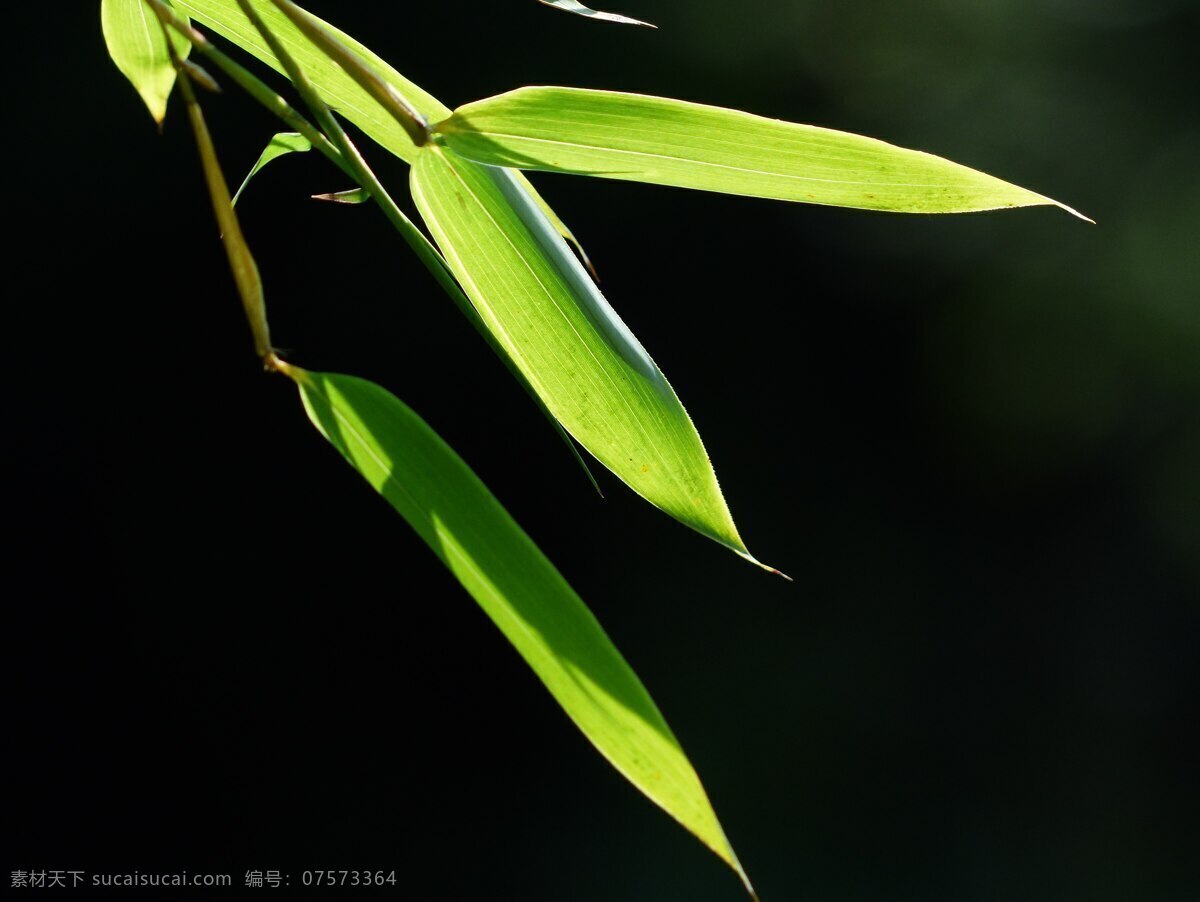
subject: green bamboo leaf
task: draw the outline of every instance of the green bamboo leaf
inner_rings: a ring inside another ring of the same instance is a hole
[[[157,18],[142,0],[101,0],[101,26],[108,50],[114,62],[141,96],[156,123],[161,124],[165,117],[168,100],[176,82],[176,71],[171,59],[163,29]],[[172,35],[172,41],[179,56],[184,59],[190,51],[190,43],[177,35]]]
[[[354,188],[336,192],[313,195],[312,199],[344,205],[357,205],[362,204],[370,200],[371,196],[367,190],[362,188]]]
[[[288,49],[311,79],[330,106],[391,153],[411,163],[418,149],[402,125],[334,62],[310,42],[288,18],[270,3],[257,0],[254,5],[270,29]],[[238,7],[237,0],[174,0],[176,6],[213,31],[221,35],[279,72],[283,70],[262,37]],[[430,121],[444,119],[450,115],[450,109],[402,75],[363,45],[327,23],[321,23],[346,43],[418,112]],[[526,179],[521,181],[566,239],[573,243],[586,261],[586,255],[566,225],[558,218]]]
[[[313,144],[300,133],[277,133],[270,141],[256,162],[243,181],[233,198],[234,206],[251,181],[266,165],[283,156],[293,153],[302,153],[311,151]]]
[[[537,206],[509,171],[470,163],[435,145],[427,145],[412,169],[412,190],[416,204],[451,268],[483,319],[555,417],[583,446],[639,494],[677,519],[755,563],[737,532],[700,439],[677,396],[653,360],[613,310]]]
[[[381,387],[354,377],[306,372],[284,364],[283,371],[297,382],[309,418],[344,458],[404,517],[496,624],[591,743],[628,780],[746,878],[694,770],[646,689],[577,594],[468,466],[417,414]]]
[[[266,24],[306,73],[329,105],[375,141],[406,161],[412,162],[418,149],[402,125],[333,61],[310,41],[285,15],[269,2],[255,0],[253,5]],[[281,73],[283,68],[257,30],[239,8],[236,0],[174,0],[176,7]],[[402,75],[363,45],[327,23],[322,23],[390,85],[425,118],[443,118],[450,113],[445,106]]]
[[[576,0],[537,0],[542,4],[575,14],[599,20],[617,23],[637,25],[655,28],[651,23],[616,14],[597,11],[585,6]]]
[[[492,165],[570,173],[817,204],[911,213],[950,213],[1052,204],[1080,215],[1056,201],[945,159],[853,134],[765,118],[737,111],[652,96],[558,87],[528,87],[466,105],[435,127],[449,148],[467,158]]]

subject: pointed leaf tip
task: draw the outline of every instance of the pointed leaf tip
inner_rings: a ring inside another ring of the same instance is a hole
[[[1050,201],[1056,206],[1075,217],[1083,221],[1093,225],[1097,224],[1095,220],[1075,209],[1067,205],[1057,201]]]
[[[657,30],[657,26],[647,22],[622,15],[594,10],[575,0],[538,0],[538,2],[556,9],[578,15],[602,21],[648,27]]]
[[[101,0],[101,27],[110,57],[139,94],[156,123],[161,125],[165,118],[169,98],[177,79],[163,27],[156,15],[143,0]],[[177,54],[183,60],[191,50],[191,43],[180,35],[172,34],[171,40]],[[170,7],[169,0],[163,0]]]
[[[637,493],[684,524],[752,561],[737,531],[698,433],[664,374],[614,310],[533,199],[511,171],[477,165],[437,145],[428,146],[411,171],[413,196],[419,211],[482,320],[553,415],[579,443]]]
[[[768,573],[781,578],[789,583],[794,581],[789,575],[778,569],[762,562],[756,558],[746,550],[737,548],[732,548],[740,557],[764,571]]]
[[[744,112],[649,95],[543,86],[523,88],[465,105],[435,127],[449,149],[466,158],[489,165],[599,177],[798,202],[904,213],[960,213],[1053,204],[1085,219],[1074,210],[1040,194],[938,156],[862,136],[816,126],[761,117]]]

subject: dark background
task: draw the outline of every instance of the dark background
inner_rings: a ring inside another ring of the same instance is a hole
[[[659,23],[659,32],[587,22],[520,0],[434,4],[309,2],[310,8],[358,36],[451,106],[527,83],[567,84],[664,94],[861,132],[939,153],[1064,200],[1097,219],[1093,228],[1050,208],[960,217],[904,218],[555,176],[536,180],[596,259],[608,297],[668,374],[698,424],[750,548],[797,579],[776,581],[674,523],[602,473],[607,501],[597,499],[535,409],[375,211],[307,200],[350,185],[315,154],[274,164],[243,202],[243,223],[264,275],[276,341],[297,364],[375,378],[413,406],[472,464],[590,604],[674,725],[764,900],[1180,900],[1196,898],[1200,601],[1200,123],[1197,100],[1200,6],[1187,0],[1071,0],[599,3]],[[55,6],[13,3],[6,29],[6,437],[5,510],[12,562],[5,570],[5,869],[225,871],[396,868],[407,898],[483,900],[739,900],[742,890],[720,862],[607,768],[435,558],[310,428],[288,383],[258,371],[179,106],[161,138],[103,51],[95,0]],[[234,90],[204,101],[231,181],[249,167],[276,123]],[[379,170],[402,196],[405,167],[374,153]]]

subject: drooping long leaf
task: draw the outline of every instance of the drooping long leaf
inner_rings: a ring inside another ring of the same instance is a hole
[[[644,26],[652,28],[657,27],[650,23],[618,14],[596,11],[575,0],[537,0],[542,4],[571,13],[603,21]]]
[[[290,132],[276,134],[270,141],[258,159],[245,178],[233,197],[234,206],[253,178],[267,165],[282,156],[294,153],[303,153],[312,150],[312,142],[299,133]]]
[[[479,314],[554,415],[581,444],[643,497],[689,526],[753,561],[737,532],[700,439],[677,396],[653,360],[613,310],[542,213],[507,170],[473,164],[436,145],[427,145],[412,169],[412,190],[418,209]]]
[[[168,100],[176,82],[176,71],[171,59],[162,25],[142,0],[101,0],[101,25],[109,53],[114,62],[141,96],[155,121],[161,124],[165,117]],[[179,56],[184,59],[191,50],[190,42],[173,35],[172,41]]]
[[[417,414],[381,387],[357,378],[308,372],[285,366],[283,371],[297,381],[308,416],[330,443],[409,523],[496,624],[583,733],[624,777],[687,828],[746,879],[695,772],[644,686],[572,588],[468,466]]]
[[[952,213],[1038,205],[1065,206],[1036,193],[938,157],[845,132],[760,117],[733,110],[644,95],[558,87],[527,87],[463,106],[436,127],[448,146],[464,157],[492,165],[570,173],[817,204],[911,213]]]
[[[347,74],[308,40],[291,21],[270,3],[257,0],[254,5],[266,23],[307,73],[331,107],[387,150],[409,163],[414,159],[417,148],[402,125]],[[239,8],[236,0],[175,0],[175,5],[204,25],[281,73],[283,68],[258,32]],[[321,23],[345,42],[413,107],[428,120],[443,119],[450,115],[450,109],[406,78],[363,45],[327,23]],[[582,257],[587,258],[569,230],[522,175],[521,182],[544,209],[562,235],[578,247]]]

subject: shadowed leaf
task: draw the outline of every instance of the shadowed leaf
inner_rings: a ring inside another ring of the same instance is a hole
[[[309,418],[345,459],[403,516],[501,630],[585,736],[623,776],[745,877],[695,772],[646,689],[577,594],[462,459],[411,409],[378,385],[354,377],[305,372],[285,365],[282,370],[297,382]],[[449,656],[447,666],[458,666]]]

